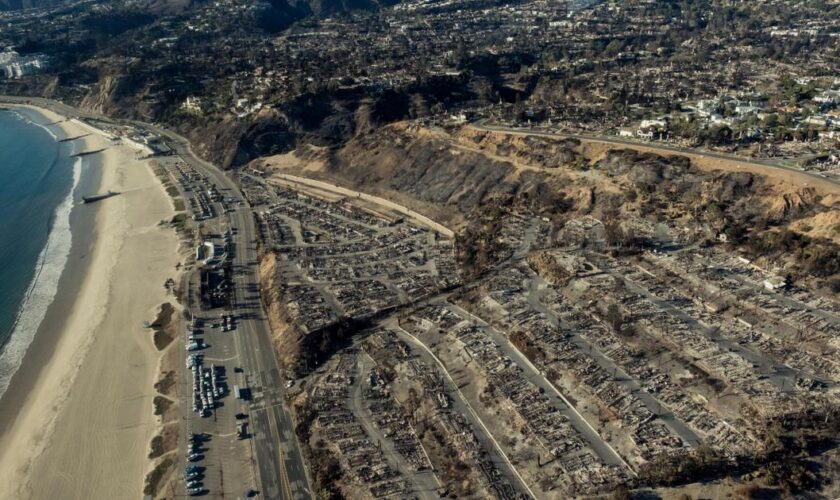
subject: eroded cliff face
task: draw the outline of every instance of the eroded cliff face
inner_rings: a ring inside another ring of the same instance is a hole
[[[85,95],[80,104],[80,108],[85,110],[103,114],[107,114],[115,110],[114,104],[120,85],[120,81],[121,77],[113,75],[105,76],[105,77]]]
[[[410,127],[401,123],[380,128],[370,133],[356,136],[341,148],[331,149],[303,146],[291,154],[257,160],[254,166],[270,171],[279,170],[334,181],[343,185],[378,194],[415,208],[425,214],[457,229],[469,215],[487,206],[502,207],[506,210],[522,208],[542,213],[566,212],[583,191],[589,192],[596,187],[585,179],[575,181],[565,172],[556,169],[552,171],[524,163],[519,156],[512,154],[510,158],[488,153],[479,147],[453,142],[452,137],[441,131]],[[591,196],[586,195],[582,201],[585,205]],[[568,151],[557,152],[561,159]]]
[[[465,127],[450,134],[400,123],[357,136],[339,149],[298,148],[291,161],[287,155],[282,162],[269,158],[258,160],[259,167],[276,168],[331,180],[363,190],[373,190],[415,200],[432,210],[440,206],[466,217],[489,206],[550,216],[585,214],[602,217],[630,214],[650,218],[694,218],[699,211],[719,230],[728,223],[753,223],[761,219],[774,224],[784,224],[828,210],[837,202],[827,202],[812,188],[768,181],[762,176],[748,172],[700,169],[686,157],[657,155],[630,150],[594,148],[577,140],[515,136]]]
[[[490,214],[515,213],[545,217],[561,227],[569,218],[589,215],[603,221],[639,221],[668,224],[673,227],[702,225],[708,238],[727,231],[737,239],[735,244],[748,243],[764,234],[790,231],[809,239],[796,245],[833,245],[833,236],[826,233],[826,224],[840,208],[838,199],[803,183],[795,183],[785,176],[764,175],[742,169],[739,165],[720,163],[710,166],[684,156],[665,156],[645,151],[570,139],[523,136],[480,130],[467,126],[450,132],[409,125],[403,122],[383,127],[358,135],[337,149],[301,147],[280,159],[270,157],[256,161],[260,169],[293,173],[318,178],[403,201],[459,231]],[[781,246],[768,259],[783,258]]]
[[[301,345],[298,341],[299,334],[291,320],[290,314],[283,300],[282,289],[277,279],[276,255],[272,253],[266,253],[260,261],[259,276],[260,286],[263,303],[269,322],[272,334],[272,343],[275,349],[275,355],[283,367],[295,366],[300,356]]]
[[[414,133],[401,127],[387,127],[375,133],[361,136],[351,141],[335,155],[332,169],[343,177],[357,185],[381,184],[388,188],[408,194],[424,202],[453,206],[465,212],[491,198],[513,194],[515,187],[508,179],[515,169],[510,163],[496,160],[475,152],[463,151],[451,147],[445,138],[434,134]]]
[[[369,322],[345,317],[337,318],[321,327],[310,330],[301,317],[298,304],[295,299],[286,293],[286,285],[279,279],[276,254],[268,252],[260,260],[259,276],[262,301],[268,318],[272,334],[272,344],[275,350],[275,355],[283,368],[295,376],[307,373],[316,368],[337,350],[345,345],[347,340],[357,332],[369,326]]]
[[[477,149],[488,154],[504,158],[530,166],[551,169],[574,165],[586,159],[580,152],[580,141],[572,138],[560,140],[536,136],[523,136],[502,134],[465,127],[453,134],[453,139],[460,145]]]

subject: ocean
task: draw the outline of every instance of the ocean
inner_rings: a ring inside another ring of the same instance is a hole
[[[78,141],[60,142],[41,117],[27,110],[0,110],[0,347],[0,397],[5,392],[14,373],[20,367],[23,357],[57,292],[58,282],[67,262],[71,245],[70,216],[74,201],[74,187],[78,184],[81,173],[81,159],[72,157]]]

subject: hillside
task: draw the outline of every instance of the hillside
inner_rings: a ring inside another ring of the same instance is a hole
[[[419,127],[402,122],[356,136],[339,149],[302,147],[289,154],[254,161],[259,170],[294,173],[330,181],[394,199],[449,224],[458,224],[464,245],[476,244],[467,239],[488,237],[475,229],[485,223],[504,224],[505,217],[515,214],[537,215],[551,220],[555,237],[562,238],[565,222],[579,217],[593,217],[606,223],[621,221],[627,241],[642,245],[654,244],[661,236],[646,228],[667,227],[668,238],[705,246],[719,240],[771,267],[781,267],[804,277],[826,279],[839,272],[836,224],[837,196],[790,175],[744,171],[721,160],[711,164],[681,156],[666,156],[572,140],[516,136],[464,127],[450,132]]]
[[[0,11],[10,11],[34,8],[51,7],[65,3],[70,3],[65,0],[0,0]]]

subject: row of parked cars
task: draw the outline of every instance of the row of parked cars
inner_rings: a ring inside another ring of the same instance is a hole
[[[195,318],[186,329],[186,348],[187,352],[186,367],[192,372],[193,390],[193,411],[204,417],[210,417],[220,404],[219,400],[228,393],[225,367],[211,362],[209,366],[205,365],[205,355],[198,351],[208,347],[201,337],[203,320]],[[184,472],[186,491],[189,496],[202,496],[210,493],[204,486],[206,468],[201,463],[205,461],[206,443],[210,438],[210,434],[191,434],[185,455],[188,462]],[[220,328],[226,332],[236,329],[234,317],[230,315],[221,315],[219,323],[210,323],[209,328]],[[240,413],[237,417],[237,433],[239,438],[243,439],[248,436],[245,420],[247,416]],[[249,489],[245,496],[250,497],[258,493]]]
[[[193,376],[193,411],[200,414],[203,418],[211,415],[216,406],[216,402],[224,396],[226,392],[226,385],[224,381],[224,368],[211,363],[210,368],[204,368],[201,356],[197,355],[192,355],[188,360],[188,367],[192,370]]]
[[[192,434],[188,444],[187,454],[187,458],[192,464],[186,466],[185,471],[185,477],[187,492],[190,496],[198,496],[206,493],[203,483],[205,467],[195,464],[202,461],[204,457],[203,453],[204,449],[204,444],[209,440],[209,436],[205,434]]]

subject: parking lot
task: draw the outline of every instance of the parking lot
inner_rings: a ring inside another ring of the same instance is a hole
[[[273,498],[308,498],[308,483],[293,433],[290,415],[283,406],[283,381],[268,343],[269,331],[262,313],[255,271],[256,251],[251,209],[237,193],[235,185],[222,174],[201,168],[200,161],[185,162],[186,157],[169,157],[160,160],[179,189],[188,216],[183,229],[194,245],[194,267],[184,288],[188,291],[183,304],[193,319],[184,319],[179,336],[179,388],[182,425],[179,440],[178,491],[187,495],[240,498],[258,494]]]

